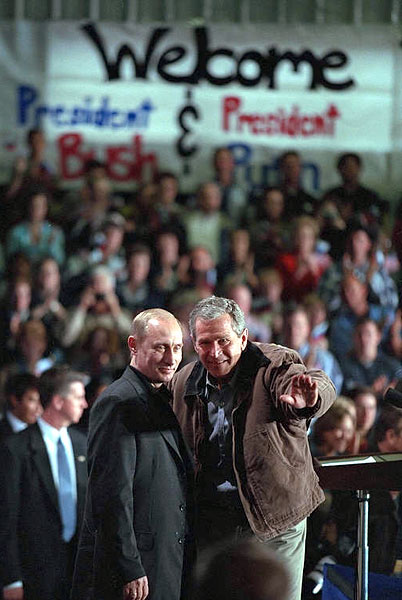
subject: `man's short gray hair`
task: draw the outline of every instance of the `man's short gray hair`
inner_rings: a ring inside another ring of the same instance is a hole
[[[240,337],[246,327],[245,318],[243,312],[235,301],[224,297],[210,296],[210,297],[200,300],[196,305],[190,314],[189,320],[189,324],[191,336],[195,341],[196,337],[196,322],[198,318],[204,321],[214,320],[227,314],[231,317],[233,330]]]

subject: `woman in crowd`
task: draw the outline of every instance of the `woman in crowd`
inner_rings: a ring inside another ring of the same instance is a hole
[[[292,231],[293,249],[289,252],[284,252],[279,255],[276,263],[276,267],[282,276],[284,285],[283,296],[284,301],[294,300],[300,302],[308,294],[315,291],[323,274],[330,265],[331,260],[328,254],[317,252],[316,246],[318,231],[318,225],[314,218],[307,216],[300,216],[293,221],[292,226]]]
[[[18,252],[22,252],[27,255],[33,264],[37,264],[40,260],[46,256],[51,256],[57,261],[59,265],[63,265],[65,258],[65,237],[63,232],[60,227],[56,226],[46,219],[48,210],[48,197],[45,191],[38,189],[33,191],[27,196],[26,203],[26,218],[21,222],[12,227],[7,236],[6,249],[6,253],[8,257]]]

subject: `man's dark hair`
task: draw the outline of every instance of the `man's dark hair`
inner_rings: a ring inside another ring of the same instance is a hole
[[[348,391],[347,396],[353,400],[355,401],[357,397],[361,395],[368,394],[372,395],[377,399],[376,395],[372,387],[371,387],[367,385],[357,385],[350,390]]]
[[[379,414],[376,422],[373,427],[371,438],[375,447],[377,447],[379,442],[383,441],[385,439],[387,431],[392,430],[397,434],[402,428],[402,409],[389,405],[384,405]]]
[[[38,378],[34,375],[29,373],[18,373],[20,374],[11,375],[7,380],[5,384],[5,393],[8,409],[10,406],[10,397],[13,396],[19,401],[21,400],[26,391],[32,389],[39,390],[39,382]]]
[[[349,152],[350,153],[343,153],[338,159],[337,164],[337,168],[338,170],[343,167],[348,159],[351,159],[355,161],[360,168],[362,163],[360,157],[358,154]]]
[[[157,183],[159,184],[163,179],[174,179],[178,184],[179,182],[177,175],[172,172],[168,171],[164,171],[162,172],[161,172],[157,175],[156,182]]]
[[[362,316],[357,319],[355,326],[355,331],[359,328],[368,323],[370,323],[374,324],[378,331],[381,332],[381,325],[376,321],[372,318],[366,315],[367,316]]]
[[[41,128],[37,127],[36,128],[32,128],[28,131],[26,139],[28,145],[31,145],[33,139],[35,135],[43,133],[43,131]]]
[[[72,370],[68,365],[60,365],[62,366],[53,367],[43,372],[39,379],[39,388],[42,405],[44,409],[51,403],[52,398],[56,395],[65,395],[69,393],[71,384],[76,382],[80,382],[85,386],[87,379],[85,375],[79,372]]]
[[[96,159],[88,159],[84,164],[84,173],[87,174],[96,169],[101,168],[106,168],[106,164]]]
[[[278,164],[281,168],[284,162],[289,156],[293,156],[300,159],[300,154],[298,151],[294,150],[287,150],[280,155],[278,159]]]

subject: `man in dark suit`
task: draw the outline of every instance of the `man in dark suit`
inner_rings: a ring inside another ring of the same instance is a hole
[[[75,555],[77,534],[83,510],[86,487],[86,439],[83,434],[68,427],[79,420],[86,405],[84,383],[84,376],[65,367],[55,367],[43,373],[39,381],[43,413],[35,424],[5,440],[0,451],[0,578],[4,584],[3,594],[4,600],[67,600],[70,591],[72,571]]]
[[[191,502],[192,464],[176,419],[169,405],[170,394],[165,386],[172,378],[182,358],[182,332],[180,324],[172,314],[162,309],[149,309],[138,314],[134,320],[128,342],[131,360],[123,375],[105,390],[92,407],[90,415],[88,452],[89,478],[85,517],[77,557],[72,598],[76,600],[90,599],[103,600],[179,600],[184,597],[191,558]]]
[[[0,441],[12,434],[21,431],[30,425],[35,423],[37,419],[42,413],[42,407],[38,388],[39,384],[37,377],[29,373],[20,373],[9,377],[5,386],[6,406],[5,415],[0,421]]]

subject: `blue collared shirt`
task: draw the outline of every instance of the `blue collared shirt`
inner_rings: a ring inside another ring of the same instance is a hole
[[[222,492],[237,490],[233,468],[232,445],[232,414],[234,402],[234,386],[233,379],[227,383],[218,385],[207,375],[205,400],[207,404],[209,426],[208,433],[208,459],[206,467],[207,474],[212,479],[217,491]]]
[[[42,418],[40,416],[37,421],[42,434],[49,458],[52,475],[57,490],[59,485],[57,454],[57,444],[60,437],[66,450],[67,458],[70,469],[74,498],[75,502],[77,499],[76,472],[74,454],[71,440],[66,427],[59,429],[55,428]]]

